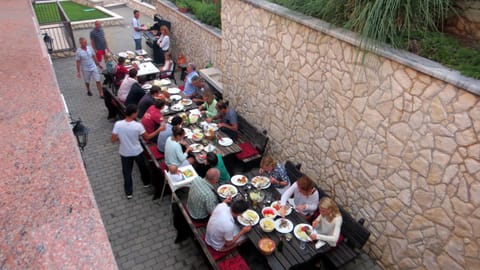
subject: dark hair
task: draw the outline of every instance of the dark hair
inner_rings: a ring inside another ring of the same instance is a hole
[[[119,64],[124,64],[126,59],[124,58],[126,57],[118,57],[117,61],[118,61]]]
[[[196,75],[194,75],[191,79],[191,81],[197,81],[201,80],[200,76]]]
[[[217,103],[216,107],[219,109],[224,109],[228,108],[229,104],[229,101],[225,100],[221,100],[218,102]]]
[[[314,182],[308,176],[304,175],[297,180],[297,184],[298,188],[299,188],[307,192],[311,191],[315,186]]]
[[[208,164],[212,167],[215,167],[218,163],[218,158],[216,154],[212,152],[208,152],[207,155],[206,159]]]
[[[196,70],[196,65],[195,64],[190,62],[191,63],[186,64],[192,68],[192,70]]]
[[[234,200],[231,205],[231,209],[234,214],[241,214],[248,209],[248,203],[244,200]]]
[[[155,104],[154,104],[157,109],[162,109],[160,108],[164,107],[165,103],[166,103],[164,98],[156,98],[155,100]]]
[[[129,104],[128,106],[127,104],[126,111],[125,115],[127,116],[131,116],[135,113],[137,112],[137,105],[133,104]]]
[[[154,84],[150,90],[149,89],[149,94],[152,96],[155,94],[160,92],[161,90],[159,86],[155,85]]]
[[[143,84],[147,81],[147,77],[145,76],[141,76],[139,77],[138,78],[138,83]]]
[[[133,14],[137,13],[138,12],[140,11],[136,9],[134,11],[133,9]]]
[[[180,127],[174,126],[172,129],[173,137],[183,136],[185,134],[185,130],[184,129]]]
[[[183,121],[183,119],[179,116],[174,116],[171,121],[171,125],[174,126],[176,126],[182,123]]]
[[[129,77],[134,78],[137,76],[138,71],[135,69],[133,68],[129,70]]]

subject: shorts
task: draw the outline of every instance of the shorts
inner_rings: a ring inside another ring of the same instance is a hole
[[[96,53],[96,57],[99,62],[101,62],[103,58],[103,57],[105,54],[105,50],[97,50]]]
[[[96,69],[91,71],[87,71],[83,70],[83,72],[82,70],[83,76],[85,83],[89,83],[92,79],[96,81],[96,82],[100,82],[100,74],[98,70],[99,69]]]

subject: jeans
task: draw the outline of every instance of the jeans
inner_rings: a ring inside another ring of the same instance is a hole
[[[135,50],[141,50],[142,48],[142,39],[134,39],[135,45]]]
[[[132,178],[133,162],[135,161],[140,171],[142,181],[144,185],[150,184],[150,175],[143,155],[142,153],[137,156],[127,157],[121,156],[122,166],[122,171],[124,179],[124,186],[125,192],[127,196],[133,194],[133,185]]]

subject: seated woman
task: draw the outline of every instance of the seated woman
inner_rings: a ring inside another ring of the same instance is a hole
[[[187,146],[185,152],[182,149],[181,142],[185,135],[185,130],[180,127],[172,127],[172,136],[167,139],[165,146],[165,162],[169,167],[170,169],[172,165],[176,166],[177,168],[193,164],[195,158],[191,157],[188,157],[188,153],[192,151],[192,148],[189,146]],[[174,171],[170,173],[175,173]]]
[[[171,54],[168,52],[166,52],[165,55],[165,61],[163,66],[161,67],[160,72],[160,77],[161,79],[170,77],[173,71],[174,66],[173,61],[171,58]]]
[[[284,216],[286,211],[286,204],[288,199],[293,195],[294,197],[295,210],[309,220],[317,208],[319,200],[319,195],[314,183],[308,176],[305,175],[301,177],[286,190],[283,194],[281,198],[281,202],[282,208],[280,211],[281,215]]]
[[[335,203],[331,198],[327,197],[323,197],[320,201],[318,207],[320,215],[314,220],[312,224],[314,229],[312,234],[310,236],[312,240],[321,240],[326,242],[332,247],[336,246],[340,236],[342,222],[343,222],[342,216],[339,209]],[[320,248],[321,243],[317,243],[315,248]]]
[[[230,175],[224,164],[223,159],[221,154],[216,154],[212,152],[208,152],[207,155],[206,159],[207,165],[211,168],[216,168],[219,170],[220,174],[219,180],[218,182],[220,185],[225,184],[230,181]]]
[[[220,100],[216,105],[217,115],[211,118],[207,118],[207,122],[213,122],[211,121],[219,120],[218,126],[220,130],[229,136],[230,138],[235,139],[238,137],[238,127],[237,114],[234,109],[229,107],[229,102],[224,100]]]
[[[285,167],[281,164],[276,162],[271,156],[266,156],[262,158],[260,164],[260,168],[259,173],[262,174],[266,173],[269,178],[272,185],[278,190],[281,195],[287,190],[290,185],[290,179],[287,174]]]
[[[204,114],[207,118],[211,118],[217,115],[217,111],[216,107],[217,101],[213,92],[213,91],[207,88],[204,93],[203,96],[205,100],[205,101],[199,108],[200,112],[201,110],[202,115]]]

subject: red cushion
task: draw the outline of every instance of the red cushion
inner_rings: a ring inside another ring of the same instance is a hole
[[[168,171],[168,167],[165,162],[161,162],[159,165],[163,172],[164,171]]]
[[[243,142],[245,143],[240,143],[239,146],[242,150],[241,152],[236,154],[236,157],[241,160],[254,156],[259,154],[259,153],[255,147],[251,144],[248,142]]]
[[[204,227],[206,227],[208,223],[208,221],[204,222],[198,222],[192,219],[191,220],[191,221],[195,228]],[[190,216],[189,211],[187,207],[185,207],[185,209],[188,215]]]
[[[164,154],[159,151],[157,147],[157,144],[151,144],[153,145],[149,145],[149,149],[153,155],[156,160],[162,159],[164,158]]]
[[[208,245],[205,241],[205,234],[204,236],[203,234],[202,239],[205,243],[207,247],[210,254],[211,254],[215,261],[217,261],[222,258],[226,256],[230,253],[236,249],[232,249],[224,252],[218,251],[217,251]]]
[[[241,255],[237,255],[233,257],[223,261],[218,264],[220,270],[250,270],[250,269],[246,262],[242,257]]]

